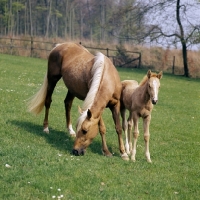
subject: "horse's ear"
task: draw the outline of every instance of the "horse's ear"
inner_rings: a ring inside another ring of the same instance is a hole
[[[161,79],[163,75],[163,72],[161,70],[157,76],[158,79]]]
[[[78,111],[81,115],[83,113],[82,108],[81,110],[80,106],[78,106]]]
[[[147,75],[148,78],[152,77],[151,76],[151,70],[148,70]]]
[[[87,114],[88,119],[90,119],[92,117],[92,113],[91,113],[90,109],[88,109]]]

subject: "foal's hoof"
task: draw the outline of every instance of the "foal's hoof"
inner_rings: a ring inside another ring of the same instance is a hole
[[[126,161],[129,161],[129,157],[128,157],[127,153],[125,153],[121,155],[121,158]]]
[[[136,162],[136,159],[135,158],[131,158],[132,163],[133,162]]]
[[[49,134],[49,130],[47,126],[46,128],[43,129],[43,132],[47,134]]]

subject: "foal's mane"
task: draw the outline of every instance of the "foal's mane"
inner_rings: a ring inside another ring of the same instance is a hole
[[[147,81],[148,79],[147,75],[145,75],[139,85],[139,86],[143,86]],[[152,73],[151,71],[151,77],[157,77],[157,73]]]

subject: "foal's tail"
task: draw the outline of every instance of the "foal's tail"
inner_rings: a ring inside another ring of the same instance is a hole
[[[47,92],[48,81],[47,78],[47,73],[44,78],[44,80],[43,84],[38,92],[31,98],[30,99],[28,103],[28,111],[33,113],[35,114],[39,114],[42,110],[44,106]]]

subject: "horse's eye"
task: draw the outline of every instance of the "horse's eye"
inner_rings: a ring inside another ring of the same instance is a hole
[[[82,130],[82,131],[84,135],[88,132],[86,130]]]

